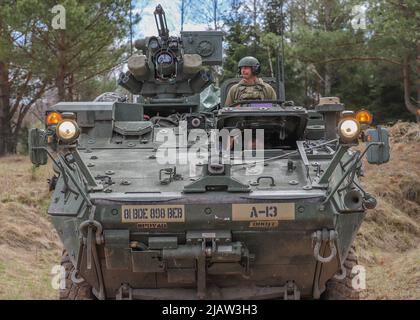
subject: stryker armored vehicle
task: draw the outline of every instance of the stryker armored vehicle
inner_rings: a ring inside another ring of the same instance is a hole
[[[220,105],[210,110],[202,109],[199,93],[213,82],[208,67],[222,63],[222,34],[218,32],[181,32],[180,37],[169,37],[164,11],[158,6],[155,13],[159,36],[136,41],[137,52],[128,60],[128,70],[119,77],[119,84],[138,97],[136,102],[107,101],[58,103],[47,110],[45,129],[32,129],[29,136],[31,161],[36,165],[45,165],[50,157],[56,174],[50,181],[52,197],[48,212],[64,246],[62,262],[66,276],[65,287],[60,289],[60,299],[282,299],[357,298],[357,288],[351,285],[357,259],[351,246],[367,210],[376,206],[376,200],[363,189],[358,178],[363,174],[362,159],[366,155],[369,163],[380,164],[389,160],[388,136],[385,128],[366,128],[372,119],[370,113],[346,111],[337,98],[323,98],[315,108],[309,110],[286,101],[280,96],[278,101],[242,101],[224,107],[227,89],[240,79],[231,79],[221,87]],[[366,141],[366,146],[359,145],[360,140]]]

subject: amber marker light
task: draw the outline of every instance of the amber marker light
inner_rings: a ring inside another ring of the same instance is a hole
[[[52,112],[47,115],[46,120],[47,125],[56,125],[62,120],[62,116],[57,112]]]
[[[362,109],[356,113],[356,121],[357,119],[359,123],[362,124],[370,125],[373,121],[373,117],[371,113],[369,111]]]

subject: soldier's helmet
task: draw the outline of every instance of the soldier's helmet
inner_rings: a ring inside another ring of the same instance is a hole
[[[259,74],[261,70],[261,66],[258,60],[254,57],[250,56],[246,56],[239,61],[238,66],[238,71],[240,75],[241,69],[243,67],[251,67],[252,71],[252,72],[254,75],[258,75]]]

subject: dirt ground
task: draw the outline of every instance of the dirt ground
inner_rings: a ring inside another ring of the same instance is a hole
[[[369,211],[355,242],[360,264],[366,268],[366,289],[361,296],[365,299],[420,299],[420,141],[420,124],[398,123],[390,129],[392,140],[391,161],[383,166],[365,164],[365,176],[362,180],[367,192],[372,193],[378,200],[378,207]],[[51,286],[56,273],[52,274],[53,267],[59,263],[61,252],[61,243],[46,214],[49,198],[46,180],[53,174],[49,165],[34,169],[26,156],[13,156],[0,159],[0,228],[0,299],[56,299],[59,293]]]

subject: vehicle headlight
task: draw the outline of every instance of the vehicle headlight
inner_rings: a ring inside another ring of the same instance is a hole
[[[63,142],[70,143],[74,142],[78,137],[80,133],[80,130],[77,124],[74,120],[70,120],[64,119],[66,120],[62,120],[57,126],[56,129],[56,133],[59,139],[63,141]]]
[[[344,142],[350,142],[356,139],[360,133],[360,126],[359,122],[355,119],[350,118],[346,118],[341,120],[338,126],[338,132],[341,138]]]

